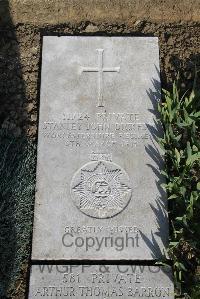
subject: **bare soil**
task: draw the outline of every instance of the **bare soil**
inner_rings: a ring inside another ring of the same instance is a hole
[[[60,24],[68,22],[76,23],[88,20],[95,23],[102,22],[121,22],[129,24],[139,20],[146,20],[154,22],[168,22],[191,21],[200,21],[200,4],[199,0],[120,0],[58,0],[33,0],[10,0],[9,2],[10,14],[12,18],[13,24],[24,23],[39,25],[48,24]]]

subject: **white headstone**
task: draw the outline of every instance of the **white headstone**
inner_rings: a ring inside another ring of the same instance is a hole
[[[38,146],[37,177],[37,185],[33,239],[32,260],[62,260],[78,259],[117,260],[121,259],[142,260],[158,259],[162,256],[168,235],[168,224],[166,212],[165,194],[161,190],[160,184],[163,180],[161,175],[162,163],[162,156],[155,139],[156,135],[162,134],[162,129],[157,127],[155,123],[157,104],[160,98],[159,58],[158,41],[156,37],[120,37],[46,36],[43,40],[41,86]]]

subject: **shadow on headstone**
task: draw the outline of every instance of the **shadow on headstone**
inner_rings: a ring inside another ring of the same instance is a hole
[[[152,103],[153,109],[150,109],[150,112],[154,114],[155,119],[153,125],[149,124],[146,124],[151,136],[154,146],[150,145],[144,147],[147,153],[151,158],[154,163],[152,164],[147,164],[148,167],[150,167],[157,178],[155,182],[157,187],[158,192],[158,196],[156,199],[156,204],[154,207],[151,203],[150,206],[156,217],[157,231],[151,234],[151,238],[149,238],[141,232],[141,236],[149,248],[150,248],[153,259],[157,260],[161,260],[165,259],[165,252],[162,252],[156,240],[155,236],[159,238],[166,247],[168,243],[168,226],[167,203],[167,199],[166,194],[161,186],[161,184],[165,182],[164,178],[161,173],[164,165],[164,160],[158,145],[156,141],[158,137],[162,137],[162,127],[160,123],[155,120],[159,117],[158,110],[158,100],[161,99],[161,93],[160,82],[152,78],[152,84],[155,90],[148,90],[147,93]],[[157,70],[158,74],[159,72],[158,68]]]
[[[27,261],[30,253],[29,251],[31,232],[34,191],[35,161],[35,147],[32,143],[28,141],[23,132],[20,120],[22,117],[25,100],[25,86],[22,76],[22,71],[20,62],[19,47],[15,30],[10,14],[8,1],[0,1],[0,298],[10,298],[10,293],[13,297],[17,291],[19,298],[23,298],[23,287],[24,282],[22,278],[25,274],[27,266]]]

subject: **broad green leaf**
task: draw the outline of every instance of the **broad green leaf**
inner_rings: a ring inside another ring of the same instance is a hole
[[[175,155],[177,160],[178,166],[180,162],[180,155],[179,151],[175,148]]]
[[[170,242],[170,244],[169,245],[174,247],[178,245],[180,243],[178,242]]]
[[[175,219],[178,221],[183,221],[183,217],[176,217]]]
[[[197,153],[196,153],[192,155],[186,160],[186,164],[187,166],[191,165],[195,162],[199,160],[200,160],[200,152],[199,152]]]
[[[183,263],[179,263],[179,268],[183,270],[183,271],[187,271],[187,270],[184,265]]]
[[[193,151],[195,152],[199,151],[198,150],[197,146],[193,145],[192,148]]]
[[[181,137],[182,139],[182,134],[179,135],[175,137],[175,138],[177,142],[180,141]]]
[[[192,154],[192,150],[190,144],[189,140],[188,142],[187,140],[187,154],[188,158],[190,158]]]
[[[167,172],[163,170],[161,172],[162,176],[163,174],[167,179],[169,177]]]
[[[178,195],[174,194],[172,194],[172,195],[167,198],[169,199],[173,199],[178,197]]]
[[[195,95],[194,88],[190,94],[189,99],[189,103],[191,103],[195,96]]]

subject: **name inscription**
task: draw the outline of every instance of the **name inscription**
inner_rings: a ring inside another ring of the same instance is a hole
[[[46,139],[53,139],[57,141],[64,141],[65,146],[70,148],[79,147],[111,147],[115,146],[124,147],[134,147],[149,140],[151,134],[150,134],[147,123],[142,122],[140,114],[136,113],[114,113],[97,113],[93,116],[87,113],[76,113],[64,114],[60,119],[60,121],[48,120],[43,123],[42,130],[43,137]]]
[[[141,266],[133,265],[131,266],[125,265],[50,265],[36,265],[38,278],[44,277],[43,285],[37,286],[36,284],[33,291],[34,297],[38,298],[43,297],[55,297],[94,298],[172,298],[173,289],[169,282],[170,278],[166,283],[166,276],[171,276],[170,269],[166,267],[164,270],[158,266]],[[162,282],[158,280],[156,283],[154,279],[160,276],[165,278]],[[153,279],[149,279],[149,276],[153,276]],[[46,283],[51,280],[51,284]]]

